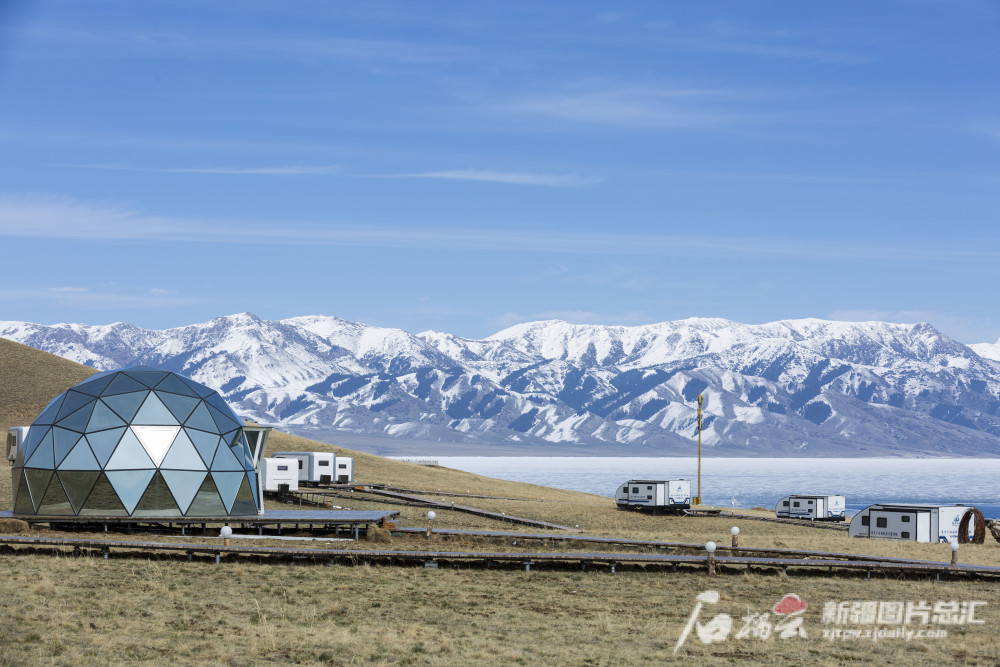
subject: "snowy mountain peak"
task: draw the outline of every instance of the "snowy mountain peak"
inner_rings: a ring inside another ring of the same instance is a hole
[[[121,323],[102,326],[0,322],[0,335],[104,370],[141,364],[181,372],[220,391],[243,415],[306,435],[346,432],[475,443],[575,443],[579,445],[644,446],[660,453],[687,453],[697,435],[696,398],[708,396],[702,438],[706,446],[743,454],[911,455],[919,453],[1000,454],[1000,342],[966,347],[928,325],[800,319],[749,325],[718,318],[695,318],[630,327],[575,324],[554,320],[517,324],[480,341],[431,330],[415,335],[400,329],[371,326],[328,316],[306,316],[274,321],[243,313],[156,332]]]

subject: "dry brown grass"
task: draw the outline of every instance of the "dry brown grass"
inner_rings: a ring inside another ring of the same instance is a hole
[[[734,639],[708,646],[691,636],[679,655],[696,663],[801,664],[842,664],[851,662],[917,665],[961,662],[991,664],[995,661],[995,629],[1000,618],[1000,589],[995,585],[973,587],[961,582],[871,580],[758,574],[726,576],[710,580],[701,574],[531,572],[486,570],[278,565],[233,562],[222,564],[37,556],[4,559],[7,574],[0,582],[6,618],[0,626],[0,665],[161,663],[242,664],[285,663],[311,664],[492,665],[525,664],[628,664],[672,662],[674,646],[700,592],[712,588],[723,594],[720,603],[700,618],[705,623],[719,610],[735,617],[734,635],[744,613],[765,611],[789,592],[809,602],[804,624],[808,638]],[[823,638],[822,607],[827,600],[987,601],[979,614],[985,625],[951,627],[947,639],[832,642]]]

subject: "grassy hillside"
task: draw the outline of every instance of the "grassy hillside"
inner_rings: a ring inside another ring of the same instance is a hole
[[[0,338],[0,426],[5,434],[9,426],[29,425],[40,413],[51,399],[93,374],[96,370],[59,357],[15,342]]]

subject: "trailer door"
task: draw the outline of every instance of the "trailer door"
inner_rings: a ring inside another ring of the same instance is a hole
[[[931,512],[922,512],[916,515],[916,534],[914,539],[919,542],[927,543],[931,542]]]

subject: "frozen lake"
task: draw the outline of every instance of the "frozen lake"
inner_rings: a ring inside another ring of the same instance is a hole
[[[963,503],[979,507],[987,517],[1000,517],[1000,459],[812,459],[702,458],[702,496],[705,504],[743,508],[759,506],[772,509],[781,497],[793,493],[844,494],[850,514],[876,502]],[[611,496],[618,485],[629,479],[691,479],[693,493],[697,493],[697,458],[563,457],[453,457],[429,457],[443,466],[497,478]]]

